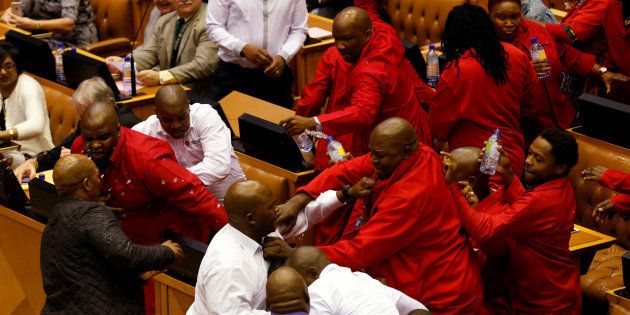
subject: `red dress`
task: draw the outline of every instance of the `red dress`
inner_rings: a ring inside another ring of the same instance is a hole
[[[513,170],[519,177],[522,171],[524,162],[524,139],[520,127],[521,111],[532,111],[532,105],[535,86],[536,76],[529,57],[511,44],[502,43],[508,55],[509,75],[507,83],[503,85],[497,85],[492,77],[486,73],[470,50],[464,53],[459,60],[457,68],[453,62],[446,66],[438,84],[437,93],[430,105],[429,120],[432,134],[440,141],[448,141],[450,150],[465,146],[482,147],[484,142],[490,137],[497,128],[501,130],[502,145],[510,159]]]
[[[576,209],[573,189],[567,177],[547,182],[527,191],[516,177],[502,194],[503,200],[499,202],[494,201],[493,207],[500,208],[490,212],[482,213],[469,206],[456,184],[451,185],[451,191],[464,226],[472,238],[483,246],[494,240],[507,240],[509,245],[509,265],[505,269],[505,277],[511,299],[511,307],[514,313],[524,312],[535,314],[578,314],[581,307],[581,293],[578,268],[573,262],[569,248],[569,244]]]
[[[600,57],[604,54],[608,47],[604,35],[604,29],[603,25],[607,18],[604,13],[610,0],[581,0],[570,9],[560,24],[547,24],[546,28],[554,37],[558,41],[574,46],[584,52]]]
[[[371,196],[356,201],[350,221],[346,228],[344,239],[330,246],[320,247],[332,262],[358,270],[364,269],[373,276],[384,278],[387,285],[398,289],[426,305],[435,314],[477,314],[481,305],[482,293],[477,262],[462,227],[446,185],[439,157],[430,147],[420,144],[419,149],[408,158],[400,163],[389,179],[380,181],[373,187]],[[321,192],[331,189],[340,189],[346,184],[354,184],[363,177],[377,178],[368,154],[349,161],[343,162],[329,168],[300,190],[312,196],[318,196]]]
[[[601,185],[617,192],[619,192],[611,198],[611,200],[616,209],[626,212],[630,212],[630,173],[625,173],[620,171],[609,169],[603,175],[600,181]]]

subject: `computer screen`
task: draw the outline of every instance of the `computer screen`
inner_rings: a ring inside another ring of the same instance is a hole
[[[76,89],[80,83],[87,79],[94,77],[101,77],[113,92],[117,101],[130,98],[121,94],[105,62],[100,61],[73,51],[66,51],[62,54],[64,66],[64,72],[68,86],[73,89]]]
[[[299,172],[307,169],[307,165],[297,145],[291,136],[279,125],[255,116],[248,114],[243,114],[238,118],[240,133],[240,139],[246,154],[275,165],[294,172]]]
[[[23,61],[23,70],[49,80],[52,81],[56,81],[55,61],[50,48],[47,43],[39,39],[10,30],[5,35],[6,41],[12,44],[19,51]]]

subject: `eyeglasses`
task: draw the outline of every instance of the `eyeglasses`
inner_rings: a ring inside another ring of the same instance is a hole
[[[15,69],[16,67],[15,63],[9,62],[2,64],[1,68],[5,70],[6,71],[10,71]]]

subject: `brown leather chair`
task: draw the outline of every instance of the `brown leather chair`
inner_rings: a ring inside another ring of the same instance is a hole
[[[623,171],[630,172],[630,150],[582,135],[574,133],[579,145],[579,161],[570,174],[570,178],[573,183],[576,201],[576,223],[597,231],[616,237],[618,244],[597,252],[586,274],[581,277],[582,290],[584,297],[591,298],[597,301],[606,302],[606,291],[624,286],[623,285],[621,266],[621,257],[630,247],[630,221],[625,221],[617,214],[610,223],[598,224],[594,221],[592,213],[595,206],[602,201],[611,197],[614,192],[601,186],[595,182],[582,180],[581,173],[584,169],[598,165]]]
[[[42,87],[44,91],[50,123],[50,128],[53,142],[56,146],[71,133],[73,132],[79,119],[79,118],[72,102],[72,94],[44,85]]]
[[[92,5],[95,17],[94,21],[97,27],[99,41],[86,46],[85,50],[100,56],[105,57],[115,55],[125,55],[131,51],[131,41],[136,30],[134,29],[132,7],[132,0],[91,0]]]
[[[287,201],[289,197],[288,188],[288,179],[270,173],[262,169],[252,166],[248,164],[242,160],[240,160],[241,167],[247,179],[251,180],[255,180],[262,183],[266,184],[272,191],[278,205]]]
[[[399,34],[400,38],[417,44],[421,46],[440,41],[442,36],[445,22],[448,15],[452,8],[466,2],[466,0],[387,0],[386,5],[386,9],[392,20],[392,24]]]

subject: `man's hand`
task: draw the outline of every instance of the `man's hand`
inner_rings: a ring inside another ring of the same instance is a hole
[[[181,249],[180,245],[176,243],[171,241],[172,240],[168,240],[164,242],[161,245],[168,247],[174,254],[175,256],[175,260],[180,260],[184,258],[184,254],[182,249]]]
[[[596,181],[599,182],[604,173],[608,170],[608,168],[601,166],[598,166],[594,167],[588,168],[582,171],[582,176],[584,180],[592,181]]]
[[[144,86],[154,86],[159,85],[159,72],[154,70],[143,70],[138,73],[137,78]]]
[[[241,51],[241,55],[252,63],[259,68],[263,67],[267,67],[273,63],[273,59],[266,50],[252,45],[250,44],[246,44]]]
[[[276,206],[275,211],[276,220],[275,222],[277,227],[283,227],[281,231],[280,231],[282,235],[285,235],[291,231],[295,225],[299,212],[303,210],[308,203],[313,200],[308,194],[304,193],[298,193],[284,204]]]
[[[610,94],[612,87],[612,83],[615,81],[627,82],[630,78],[622,74],[608,71],[601,75],[601,78],[606,88],[606,94]]]
[[[63,157],[67,155],[71,154],[71,150],[62,146],[61,148],[60,157]]]
[[[343,161],[347,161],[352,159],[354,158],[352,154],[350,152],[346,152],[343,156],[342,154],[342,160],[337,162],[329,159],[328,164],[330,166],[334,165]]]
[[[499,146],[498,149],[500,156],[499,160],[497,165],[496,172],[500,174],[502,179],[503,184],[505,187],[509,186],[514,177],[514,173],[511,167],[510,160],[507,154],[502,147]],[[479,161],[481,162],[484,153],[482,149]],[[485,146],[485,141],[484,144]]]
[[[293,252],[293,248],[290,247],[288,243],[281,238],[267,236],[263,242],[263,256],[265,259],[280,258],[285,259]]]
[[[272,77],[277,78],[281,76],[286,64],[286,62],[282,56],[277,55],[273,57],[272,56],[272,61],[270,65],[267,66],[264,70],[264,74],[269,77]]]
[[[466,199],[469,204],[475,209],[479,202],[478,198],[469,182],[465,181],[458,181],[458,185],[460,188],[462,193]]]
[[[542,74],[551,71],[551,69],[548,64],[546,60],[544,61],[536,60],[538,61],[532,61],[532,64],[537,74]]]
[[[614,205],[610,199],[606,199],[594,207],[593,216],[598,224],[602,224],[605,222],[609,222],[612,218],[617,210]]]
[[[28,178],[30,179],[34,178],[36,174],[36,170],[38,166],[38,163],[36,159],[32,158],[27,160],[16,168],[14,171],[14,173],[20,183],[21,183],[23,178]]]
[[[317,125],[314,118],[308,118],[297,115],[280,121],[279,124],[281,126],[292,136],[301,134],[306,129],[314,130]]]
[[[367,196],[371,194],[371,187],[373,187],[376,182],[375,180],[367,177],[363,177],[348,190],[348,194],[354,199]]]

